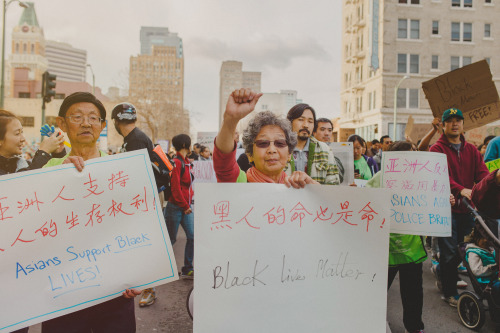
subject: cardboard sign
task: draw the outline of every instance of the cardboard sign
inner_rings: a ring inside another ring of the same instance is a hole
[[[452,71],[422,83],[422,87],[427,98],[434,116],[440,118],[446,109],[453,108],[459,108],[464,114],[464,131],[490,123],[500,118],[500,111],[499,96],[495,85],[493,81],[489,66],[486,60],[483,60]]]
[[[80,173],[70,164],[7,175],[0,177],[0,279],[4,286],[0,303],[0,332],[8,332],[98,304],[120,296],[126,288],[146,288],[177,280],[177,268],[165,224],[147,149],[94,159],[86,161],[84,170]]]
[[[405,137],[408,137],[412,142],[416,144],[420,140],[424,138],[426,134],[430,132],[433,128],[432,124],[415,124],[412,116],[410,114],[405,130]],[[441,134],[437,133],[431,138],[430,145],[434,144],[439,138]]]
[[[250,183],[246,184],[196,184],[195,191],[198,195],[195,236],[196,242],[195,253],[197,269],[194,290],[194,333],[299,332],[385,332],[388,259],[388,208],[389,191],[382,189],[363,189],[344,187],[340,192],[336,186],[307,185],[305,189],[287,188],[283,185]]]
[[[482,126],[468,131],[464,134],[465,137],[468,142],[473,144],[477,146],[483,144],[484,140],[487,136],[493,135],[496,136],[500,136],[500,125],[489,124],[489,125]]]
[[[485,163],[489,171],[492,172],[498,169],[500,169],[500,159],[495,159],[497,160],[490,161]]]
[[[381,183],[382,187],[391,189],[393,193],[388,203],[390,207],[390,228],[392,233],[446,237],[451,236],[451,208],[449,200],[450,194],[450,187],[446,154],[426,152],[389,151],[382,154],[382,174]]]
[[[353,143],[349,142],[330,142],[328,144],[331,149],[333,153],[339,168],[339,173],[341,169],[345,171],[344,172],[342,180],[340,184],[344,186],[348,186],[354,182],[354,162],[353,147]]]

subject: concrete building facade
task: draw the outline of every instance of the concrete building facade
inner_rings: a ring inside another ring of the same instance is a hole
[[[177,33],[171,33],[167,27],[146,27],[142,26],[140,32],[141,54],[144,55],[151,55],[153,51],[152,50],[152,45],[163,46],[168,46],[176,48],[177,56],[179,58],[183,58],[183,47],[182,40]]]
[[[73,82],[82,82],[86,81],[87,59],[87,53],[85,50],[74,48],[70,44],[61,42],[47,40],[45,43],[45,56],[48,62],[48,70],[51,74],[55,74],[58,80]]]
[[[179,52],[175,46],[168,46],[152,45],[152,55],[144,54],[130,57],[129,92],[130,102],[134,103],[144,117],[138,119],[142,122],[141,128],[152,137],[153,141],[160,139],[168,140],[173,136],[180,133],[189,133],[189,113],[183,108],[184,76],[184,58],[179,56]]]
[[[468,64],[485,59],[489,62],[494,80],[498,87],[500,80],[500,62],[494,56],[500,53],[500,43],[496,39],[500,38],[500,24],[495,22],[500,14],[500,4],[491,1],[477,0],[344,0],[343,4],[343,20],[341,96],[341,114],[340,125],[344,128],[354,128],[356,132],[367,140],[378,138],[386,134],[393,135],[394,98],[396,85],[402,81],[396,94],[397,116],[396,125],[397,139],[402,139],[408,116],[412,116],[416,123],[430,123],[433,118],[429,105],[421,87],[423,82]],[[410,77],[402,80],[406,75]]]
[[[222,124],[223,116],[228,97],[234,89],[245,88],[249,88],[257,92],[261,92],[261,72],[246,72],[242,70],[243,63],[238,61],[224,61],[221,66],[220,73],[219,105],[219,126]]]

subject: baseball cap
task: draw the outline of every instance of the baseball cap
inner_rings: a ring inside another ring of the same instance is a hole
[[[135,106],[130,103],[120,103],[113,108],[111,117],[112,119],[125,120],[136,120],[137,118],[137,114]]]
[[[442,118],[442,122],[444,122],[450,118],[453,117],[457,117],[461,119],[464,119],[463,114],[461,110],[454,108],[450,108],[452,109],[446,109],[448,110],[444,111]]]

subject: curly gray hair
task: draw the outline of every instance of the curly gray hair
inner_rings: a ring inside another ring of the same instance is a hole
[[[257,136],[261,132],[262,127],[270,125],[279,127],[283,130],[288,146],[289,153],[291,154],[297,143],[297,135],[292,130],[291,125],[289,121],[281,117],[277,116],[270,111],[264,111],[258,113],[249,123],[247,127],[243,132],[242,139],[244,148],[246,153],[253,155],[253,145]]]

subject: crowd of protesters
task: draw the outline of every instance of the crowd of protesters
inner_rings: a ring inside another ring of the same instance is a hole
[[[457,270],[461,260],[457,252],[457,246],[472,231],[474,224],[461,199],[467,198],[496,218],[500,217],[498,195],[499,171],[489,172],[484,162],[500,159],[500,137],[487,137],[479,148],[466,141],[463,133],[464,117],[459,109],[445,109],[442,118],[433,119],[431,130],[417,144],[407,141],[394,142],[388,135],[368,142],[356,133],[347,139],[352,143],[354,165],[346,165],[335,156],[331,148],[333,125],[328,118],[317,118],[315,109],[307,104],[298,104],[291,108],[285,118],[268,111],[256,114],[241,135],[244,152],[238,159],[235,152],[240,145],[240,136],[236,129],[239,122],[253,111],[262,94],[246,89],[240,89],[230,93],[222,124],[215,141],[213,151],[207,146],[196,143],[191,146],[191,138],[185,133],[172,138],[173,149],[167,152],[175,165],[171,177],[171,194],[166,199],[164,215],[171,242],[175,243],[179,225],[183,228],[187,237],[181,277],[194,279],[194,199],[192,165],[193,161],[212,161],[218,182],[251,182],[284,184],[288,187],[303,188],[309,184],[338,185],[343,181],[346,168],[353,168],[355,178],[368,181],[367,187],[380,187],[380,175],[382,154],[387,151],[429,151],[446,154],[448,162],[451,192],[450,201],[452,208],[452,236],[438,238],[436,262],[432,267],[445,301],[452,306],[457,306],[458,296],[457,287],[458,275]],[[106,111],[102,103],[91,94],[78,92],[66,97],[61,105],[57,119],[58,128],[69,138],[72,150],[66,151],[61,133],[57,132],[41,142],[38,149],[27,149],[20,122],[13,112],[0,110],[0,175],[71,163],[81,172],[87,160],[108,155],[98,149],[96,143],[105,125]],[[428,258],[423,239],[419,236],[391,234],[390,241],[388,288],[399,272],[403,305],[403,322],[407,332],[424,332],[423,314],[422,263]],[[142,290],[128,289],[118,298],[44,322],[42,332],[96,332],[135,332],[136,327],[133,298],[142,294],[139,305],[148,306],[156,301],[155,288]],[[138,110],[130,103],[120,103],[112,111],[111,116],[115,129],[125,140],[120,151],[125,152],[146,148],[152,160],[154,146],[149,137],[136,126]],[[429,145],[435,134],[440,136],[435,144]],[[484,194],[491,187],[495,192]],[[26,327],[18,332],[28,332]]]

